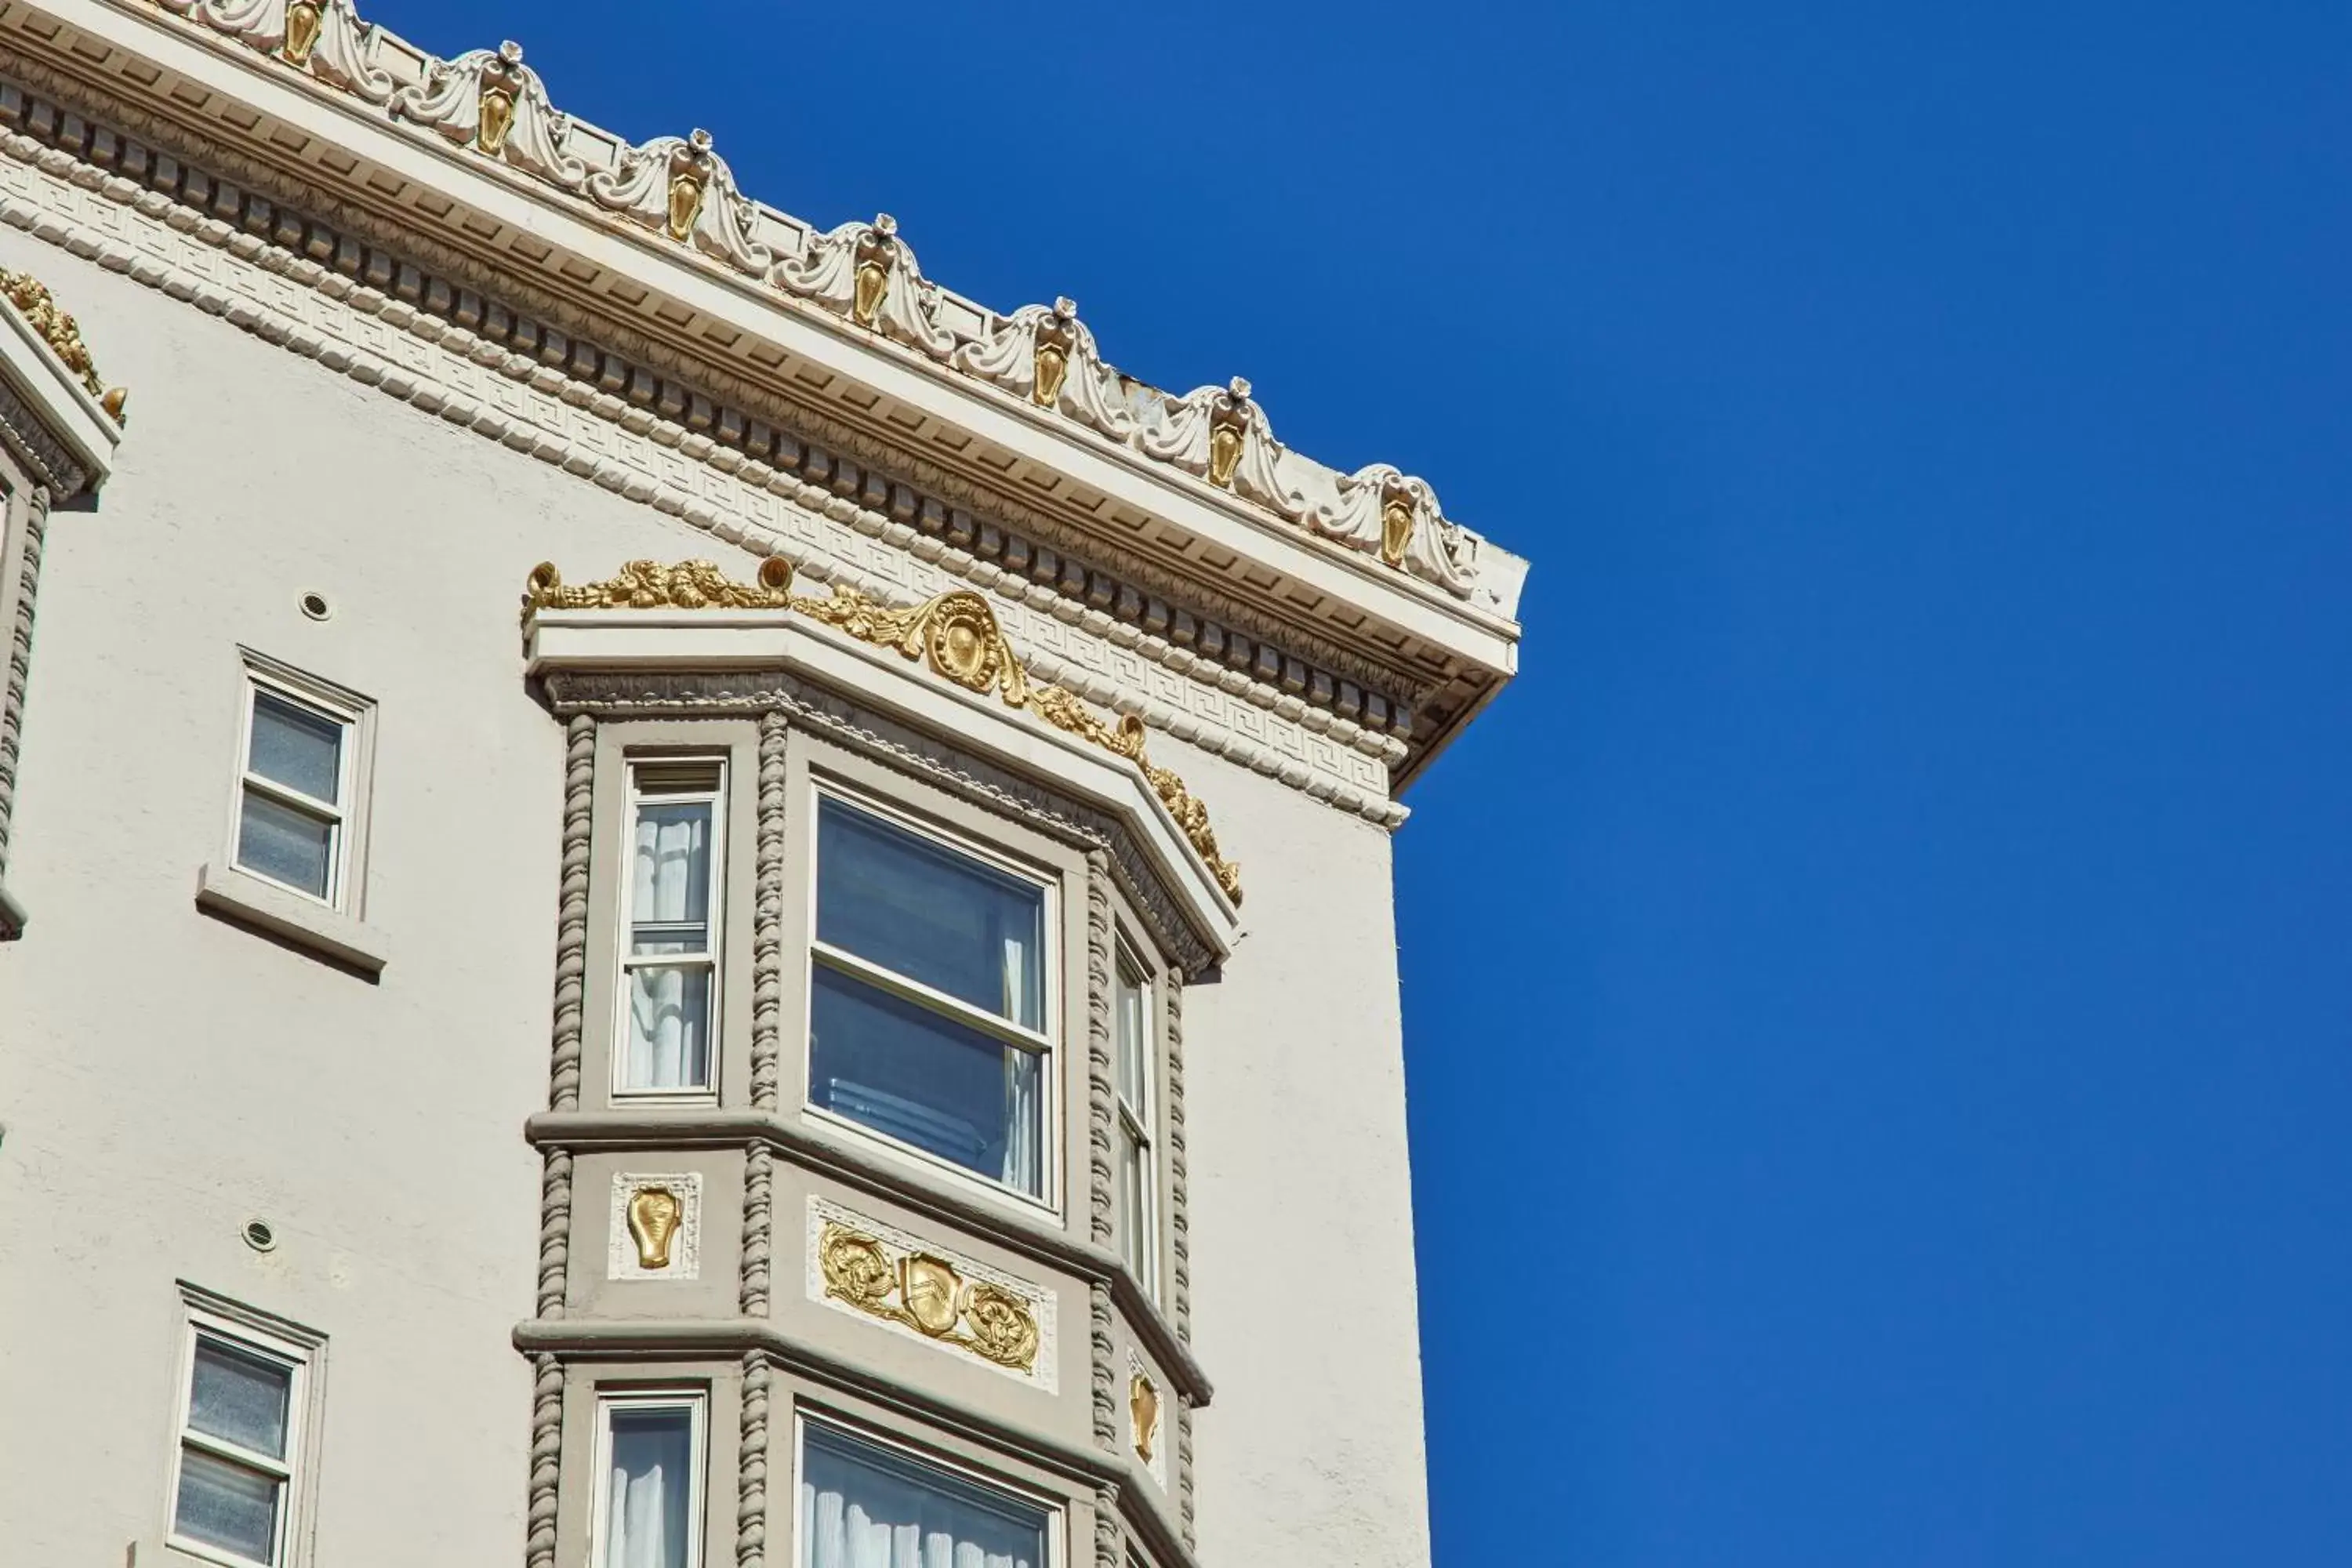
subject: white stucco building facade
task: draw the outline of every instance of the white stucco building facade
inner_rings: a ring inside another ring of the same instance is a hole
[[[1343,475],[1282,446],[1244,383],[1174,396],[1119,374],[1066,302],[1001,313],[931,282],[890,220],[819,229],[748,197],[700,134],[632,144],[560,113],[517,49],[433,58],[332,0],[40,0],[0,9],[0,1184],[22,1219],[0,1234],[0,1538],[25,1564],[521,1563],[530,1568],[1088,1568],[1425,1563],[1429,1560],[1391,861],[1401,790],[1511,677],[1522,562],[1447,519],[1429,485],[1381,466]]]

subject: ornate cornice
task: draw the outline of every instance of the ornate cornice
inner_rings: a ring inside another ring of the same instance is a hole
[[[1411,715],[1378,694],[1175,605],[819,448],[700,400],[681,405],[663,379],[407,265],[0,82],[0,118],[65,144],[52,148],[28,135],[0,135],[0,217],[345,375],[759,552],[789,553],[814,574],[894,594],[954,576],[992,591],[1013,624],[1031,628],[1032,671],[1348,811],[1392,826],[1407,815],[1387,796],[1386,763],[1402,757]],[[657,416],[639,400],[657,398],[710,433]],[[243,228],[204,215],[212,209],[238,213]]]
[[[928,281],[887,215],[824,231],[742,195],[705,131],[635,144],[558,110],[514,42],[444,60],[359,17],[347,0],[320,12],[314,0],[155,0],[160,14],[243,44],[273,66],[322,84],[415,134],[436,137],[523,176],[552,197],[617,214],[728,275],[755,281],[781,306],[814,310],[908,347],[942,373],[1000,380],[967,359],[966,348],[997,349],[1005,336],[1034,335],[1040,306],[1002,316]],[[1394,550],[1351,529],[1322,529],[1317,517],[1381,507],[1381,480],[1339,473],[1284,447],[1242,380],[1175,396],[1118,372],[1099,357],[1090,332],[1064,332],[1054,350],[1081,387],[1116,386],[1131,417],[1102,419],[1100,408],[1066,408],[1058,395],[1030,402],[1069,417],[1076,430],[1186,472],[1283,519],[1469,599],[1478,584],[1481,539],[1444,516],[1425,482],[1412,481],[1429,500],[1402,518],[1411,538]],[[289,37],[289,16],[299,13],[302,32]]]
[[[793,574],[789,563],[773,556],[761,564],[758,585],[736,584],[708,562],[690,561],[668,568],[650,561],[630,562],[609,581],[577,586],[564,584],[556,567],[543,563],[530,574],[522,601],[525,622],[543,609],[746,608],[787,610],[824,623],[862,642],[892,649],[971,691],[997,695],[1006,707],[1028,710],[1055,729],[1076,736],[1137,766],[1230,901],[1241,903],[1239,868],[1221,856],[1207,810],[1174,772],[1154,765],[1146,755],[1143,725],[1132,714],[1108,723],[1063,688],[1030,680],[986,600],[968,591],[950,591],[911,608],[894,609],[856,590],[837,584],[829,597],[795,596],[789,592]]]

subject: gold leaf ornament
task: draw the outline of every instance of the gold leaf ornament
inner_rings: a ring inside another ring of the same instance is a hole
[[[971,590],[953,590],[910,608],[892,608],[853,588],[837,584],[826,597],[791,595],[792,568],[779,557],[763,560],[756,586],[733,583],[709,562],[690,561],[671,567],[646,560],[628,562],[614,578],[588,584],[566,584],[552,563],[542,563],[530,573],[521,607],[524,621],[541,609],[642,609],[719,607],[792,610],[872,646],[888,647],[973,693],[995,692],[1006,706],[1032,712],[1049,725],[1135,763],[1230,901],[1243,901],[1239,868],[1220,853],[1206,807],[1173,772],[1152,764],[1146,753],[1145,727],[1135,714],[1107,721],[1065,688],[1032,681],[985,598]]]
[[[888,1247],[878,1238],[828,1219],[820,1237],[818,1251],[826,1296],[869,1315],[909,1328],[925,1336],[1024,1373],[1033,1370],[1039,1344],[1039,1327],[1028,1303],[1009,1290],[984,1281],[967,1282],[950,1261],[929,1253],[906,1252],[893,1263]]]
[[[0,268],[0,292],[56,353],[64,365],[100,403],[106,413],[119,424],[123,422],[128,390],[122,387],[106,388],[74,317],[59,309],[47,286],[28,274]]]

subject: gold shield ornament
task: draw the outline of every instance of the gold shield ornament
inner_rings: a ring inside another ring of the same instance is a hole
[[[900,1292],[902,1305],[909,1319],[921,1331],[935,1338],[946,1336],[953,1331],[961,1315],[963,1281],[954,1268],[943,1259],[925,1254],[911,1254],[900,1261]]]
[[[1139,1458],[1148,1465],[1151,1462],[1160,1412],[1160,1399],[1155,1385],[1148,1376],[1139,1373],[1132,1375],[1130,1388],[1130,1412],[1133,1423],[1134,1447]]]

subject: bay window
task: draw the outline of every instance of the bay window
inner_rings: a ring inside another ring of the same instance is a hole
[[[705,1397],[700,1392],[647,1391],[600,1394],[597,1419],[597,1494],[591,1525],[593,1541],[589,1559],[594,1568],[696,1568],[700,1557],[705,1444]]]
[[[1050,1186],[1055,985],[1051,887],[997,858],[826,790],[816,795],[814,939],[811,942],[808,1100],[812,1106],[896,1143],[1033,1198],[1047,1199]]]
[[[1139,964],[1122,943],[1117,954],[1113,1002],[1115,1089],[1118,1115],[1117,1230],[1121,1253],[1145,1294],[1158,1299],[1158,1221],[1154,1156],[1155,1053],[1152,1047],[1153,1006],[1150,987]]]
[[[1051,1568],[1055,1511],[1040,1503],[889,1446],[812,1419],[802,1424],[799,1473],[798,1568]]]
[[[715,759],[633,759],[628,765],[628,867],[624,883],[622,982],[614,1088],[617,1097],[706,1097],[712,1090],[724,858],[724,763]]]

